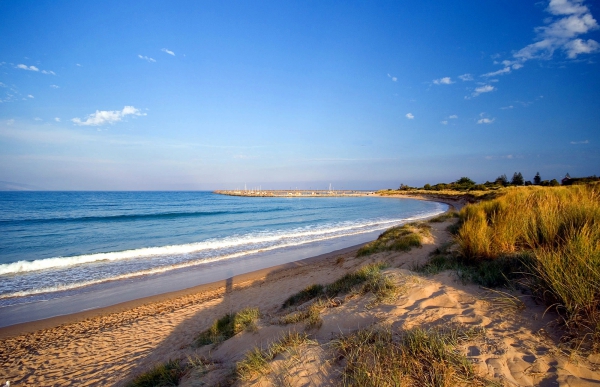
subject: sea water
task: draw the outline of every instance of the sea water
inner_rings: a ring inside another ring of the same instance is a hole
[[[0,315],[5,307],[66,297],[99,285],[103,286],[161,275],[168,281],[166,274],[192,269],[204,272],[203,281],[210,277],[210,271],[222,264],[249,263],[269,254],[289,262],[293,252],[317,246],[322,251],[356,241],[392,226],[434,215],[446,210],[446,205],[434,202],[376,197],[348,197],[270,198],[225,196],[207,192],[0,192]],[[270,265],[279,263],[271,260]]]

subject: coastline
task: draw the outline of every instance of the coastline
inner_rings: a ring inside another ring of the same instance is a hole
[[[177,300],[182,300],[178,304],[182,306],[191,303],[205,302],[221,296],[228,286],[241,286],[249,282],[259,281],[267,277],[279,274],[286,271],[326,261],[331,258],[342,254],[355,254],[357,250],[366,243],[356,245],[303,259],[241,274],[234,277],[203,284],[180,290],[153,295],[94,309],[33,321],[20,323],[0,328],[0,340],[41,330],[47,330],[65,325],[90,321],[110,315],[117,314],[152,305],[160,308],[160,303],[171,303]],[[145,310],[138,315],[142,316],[149,314],[148,310]],[[227,283],[232,280],[231,285]]]
[[[33,322],[18,324],[0,329],[0,379],[8,380],[17,385],[44,385],[52,374],[57,378],[52,384],[103,385],[121,385],[132,376],[153,365],[189,349],[189,341],[216,319],[254,304],[267,314],[277,311],[287,297],[313,283],[327,283],[377,258],[356,258],[356,252],[364,244],[360,244],[301,260],[256,271],[225,280],[180,291],[154,296],[99,309]],[[402,254],[407,263],[422,260],[435,247],[431,243],[420,249]],[[60,377],[55,374],[60,371]]]
[[[298,348],[293,356],[277,360],[270,372],[278,372],[286,363],[285,376],[291,385],[329,385],[340,373],[339,364],[330,352],[331,340],[369,327],[386,326],[400,331],[457,324],[485,331],[484,337],[468,341],[458,349],[467,356],[477,374],[518,385],[536,385],[548,379],[555,380],[562,387],[585,384],[587,380],[600,380],[595,364],[600,365],[600,358],[576,356],[575,361],[559,350],[554,317],[532,298],[513,291],[503,294],[521,303],[523,307],[510,307],[487,289],[459,281],[450,270],[431,275],[418,274],[411,270],[430,260],[430,255],[449,243],[452,237],[446,228],[455,221],[451,219],[443,222],[427,223],[431,228],[420,247],[405,251],[387,251],[357,258],[358,245],[286,264],[279,265],[192,288],[150,297],[95,310],[0,329],[0,380],[10,381],[12,385],[66,385],[89,386],[105,385],[124,386],[135,377],[171,360],[196,363],[177,385],[184,386],[227,384],[237,363],[255,348],[265,348],[288,332],[308,333],[312,344]],[[281,324],[282,317],[294,310],[282,310],[281,304],[290,296],[314,284],[328,284],[369,264],[384,261],[388,268],[383,272],[400,290],[394,299],[378,304],[371,293],[354,292],[334,298],[320,313],[321,324],[311,328],[303,322]],[[255,330],[242,332],[218,345],[195,346],[193,341],[219,318],[246,308],[259,308],[261,317]],[[251,381],[260,385],[273,385],[271,375],[266,374]],[[241,380],[237,385],[251,385]],[[451,203],[457,209],[462,203]]]
[[[300,262],[324,256],[353,247],[357,249],[362,245],[375,239],[383,230],[333,239],[324,243],[310,243],[289,249],[257,252],[254,259],[217,262],[204,266],[193,267],[131,280],[122,280],[111,283],[92,285],[81,292],[45,301],[11,305],[0,308],[0,334],[0,338],[20,332],[28,332],[58,325],[67,322],[114,311],[120,311],[157,300],[175,297],[184,294],[214,289],[231,277],[239,278],[243,276],[253,277],[264,271],[270,271],[283,267],[290,262]],[[456,202],[445,200],[440,202],[449,205],[451,209],[460,205]],[[432,200],[425,197],[399,197],[401,199]],[[29,328],[22,324],[33,324]]]

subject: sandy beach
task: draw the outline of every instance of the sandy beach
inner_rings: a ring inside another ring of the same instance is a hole
[[[431,234],[420,247],[407,252],[383,252],[364,258],[357,257],[357,246],[296,262],[239,276],[220,282],[91,311],[0,329],[0,382],[10,381],[12,386],[89,386],[124,385],[135,376],[171,359],[210,359],[201,367],[192,368],[179,384],[189,386],[216,385],[227,380],[236,362],[256,346],[264,347],[288,331],[307,332],[314,341],[301,347],[295,354],[276,358],[271,365],[272,372],[249,381],[237,381],[239,385],[280,385],[282,377],[288,385],[336,385],[339,381],[339,365],[334,359],[328,344],[335,337],[377,324],[399,329],[456,324],[484,328],[484,335],[460,347],[481,376],[495,380],[506,386],[600,386],[600,357],[568,355],[559,348],[555,318],[529,296],[515,292],[509,296],[460,282],[451,271],[425,277],[409,270],[415,265],[425,262],[432,251],[450,241],[451,235],[445,230],[451,221],[432,224]],[[277,323],[283,313],[280,308],[286,298],[312,284],[326,284],[369,263],[383,261],[390,267],[384,272],[403,290],[394,300],[374,305],[371,295],[348,295],[321,311],[322,325],[308,330],[303,322],[284,326]],[[259,307],[261,317],[255,332],[243,332],[217,346],[196,347],[192,344],[196,336],[225,314],[238,311],[247,307]],[[457,208],[463,204],[454,202]]]

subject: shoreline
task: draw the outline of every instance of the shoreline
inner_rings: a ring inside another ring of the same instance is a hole
[[[276,314],[287,297],[315,283],[329,283],[340,277],[380,258],[374,257],[356,257],[356,253],[363,243],[301,260],[240,275],[233,278],[174,292],[166,293],[94,310],[0,328],[0,380],[9,380],[16,385],[122,385],[136,375],[169,358],[194,355],[195,351],[190,344],[200,331],[207,329],[215,319],[248,307],[258,307],[265,316]],[[429,240],[423,247],[409,252],[396,252],[391,255],[401,257],[406,265],[422,261],[436,246]],[[259,334],[255,340],[272,340],[268,329],[266,338]],[[234,356],[241,356],[246,350],[232,348]],[[435,223],[435,228],[445,229],[444,223]]]
[[[270,275],[275,275],[285,271],[318,263],[339,255],[353,253],[366,243],[362,243],[349,247],[287,263],[276,265],[242,274],[226,279],[220,280],[183,289],[140,298],[133,300],[79,312],[62,315],[39,320],[20,323],[0,328],[0,340],[38,331],[58,328],[63,325],[78,323],[109,315],[116,314],[146,306],[170,302],[192,296],[197,296],[196,302],[205,302],[221,296],[225,289],[229,286],[228,281],[232,279],[232,285],[237,286],[248,282],[259,281]]]
[[[455,220],[449,219],[443,222],[431,222],[420,247],[405,251],[386,251],[362,257],[356,255],[360,244],[280,265],[276,265],[219,281],[75,314],[0,328],[0,379],[15,385],[67,385],[90,386],[106,385],[125,386],[136,377],[172,360],[189,367],[178,385],[189,387],[197,385],[218,385],[229,380],[239,361],[256,348],[265,348],[289,332],[308,333],[312,344],[298,347],[297,354],[269,361],[269,370],[277,375],[259,376],[252,381],[262,385],[273,385],[271,377],[288,377],[291,385],[329,385],[328,381],[338,380],[342,368],[329,351],[333,339],[370,327],[390,327],[396,332],[408,331],[416,327],[446,327],[453,324],[484,329],[483,337],[474,337],[456,349],[472,363],[476,374],[517,385],[535,385],[551,377],[565,387],[590,380],[600,380],[600,374],[592,363],[600,364],[600,358],[577,356],[577,365],[559,350],[554,317],[533,299],[514,291],[507,295],[522,303],[522,307],[509,308],[506,303],[497,301],[497,295],[477,285],[462,282],[450,271],[427,275],[415,273],[414,268],[425,264],[433,254],[453,240],[447,229]],[[379,304],[373,293],[353,292],[337,297],[319,311],[319,325],[310,327],[308,322],[282,323],[282,318],[299,309],[282,309],[282,305],[288,297],[314,284],[329,284],[368,265],[383,262],[387,267],[382,273],[393,282],[400,292],[391,299]],[[194,341],[218,319],[246,308],[257,308],[260,313],[255,330],[241,332],[218,345],[197,346]],[[458,210],[464,203],[451,201],[445,203]],[[532,373],[522,371],[534,365]],[[235,385],[250,385],[242,381]]]
[[[113,304],[101,303],[107,297],[104,293],[98,295],[101,299],[88,298],[96,303],[101,302],[100,306],[73,312],[72,303],[81,303],[81,298],[90,297],[84,295],[75,298],[67,297],[60,299],[6,307],[8,316],[13,312],[19,315],[26,313],[32,313],[32,321],[18,321],[6,326],[0,327],[0,339],[5,338],[71,323],[75,323],[107,314],[118,313],[149,304],[154,304],[194,294],[205,294],[218,292],[224,288],[228,279],[221,275],[219,280],[210,280],[200,285],[195,285],[175,290],[166,290],[157,294],[145,295],[136,298],[128,299],[124,295],[125,301],[118,301]],[[278,264],[251,270],[245,273],[232,273],[232,278],[237,282],[254,280],[268,275],[278,271],[309,264],[314,261],[324,260],[331,255],[346,253],[348,251],[356,250],[377,237],[374,232],[365,242],[353,243],[346,247],[336,248],[330,252],[322,253],[308,252],[313,255],[301,254],[306,257],[295,261]],[[449,211],[457,207],[461,208],[461,203],[445,198],[435,200],[424,196],[407,197],[406,195],[388,196],[390,197],[432,201],[445,204],[450,206]],[[130,294],[137,287],[144,286],[143,282],[128,284],[124,282],[113,288],[121,290],[123,294]],[[66,312],[48,317],[39,317],[64,308]],[[169,281],[168,277],[149,279],[159,286],[163,279]],[[37,305],[43,309],[53,311],[48,313],[40,312],[32,305]],[[289,255],[291,252],[279,252],[274,255]],[[307,249],[318,250],[317,247],[307,247]],[[179,274],[170,274],[178,277]],[[63,306],[68,303],[67,307]]]

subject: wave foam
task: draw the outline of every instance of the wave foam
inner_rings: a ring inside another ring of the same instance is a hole
[[[0,265],[0,275],[25,274],[29,272],[64,268],[104,261],[114,261],[163,256],[178,256],[192,254],[210,250],[217,251],[223,249],[247,246],[243,250],[227,257],[251,254],[255,248],[266,243],[279,242],[272,246],[261,246],[257,251],[268,249],[281,248],[340,237],[359,234],[389,227],[394,224],[425,218],[434,214],[428,214],[414,217],[401,219],[374,220],[357,223],[353,222],[342,223],[314,228],[306,227],[284,232],[262,232],[186,244],[141,248],[122,251],[90,254],[68,257],[58,257],[48,258],[31,261],[21,261]],[[166,271],[180,267],[180,265],[174,265],[166,268],[152,269],[148,272],[140,272],[134,276]],[[211,261],[227,258],[215,256]],[[199,263],[194,259],[193,265]],[[189,263],[181,263],[186,266]],[[207,262],[205,258],[202,262]]]

